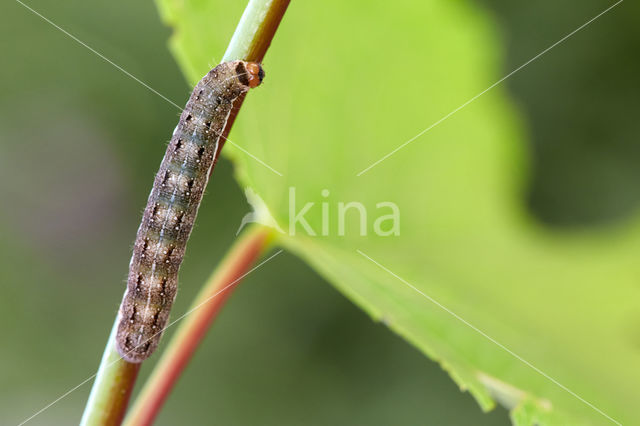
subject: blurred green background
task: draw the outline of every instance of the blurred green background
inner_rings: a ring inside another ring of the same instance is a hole
[[[0,347],[0,423],[17,424],[94,373],[122,294],[133,239],[152,180],[177,119],[176,109],[20,5],[11,0],[0,5],[2,60],[0,71],[0,278],[3,294],[0,303],[3,343]],[[500,408],[483,416],[470,396],[460,392],[441,369],[380,324],[374,323],[295,257],[286,253],[248,277],[232,298],[162,411],[158,424],[357,424],[378,425],[401,424],[508,424],[507,412]],[[528,119],[532,139],[533,172],[526,200],[532,213],[549,226],[561,228],[607,226],[636,213],[640,193],[640,167],[638,79],[640,60],[631,53],[640,41],[631,13],[614,13],[574,37],[581,42],[556,49],[504,83]],[[171,31],[160,23],[153,2],[51,2],[32,0],[29,5],[180,105],[185,102],[190,90],[165,46]],[[241,217],[249,210],[227,160],[222,159],[204,201],[182,271],[175,313],[184,312],[198,289],[234,239]],[[507,53],[504,75],[606,7],[607,2],[591,0],[559,3],[546,0],[537,3],[483,0],[499,25]],[[90,387],[90,381],[29,423],[48,425],[78,422]],[[245,4],[238,5],[238,16],[230,17],[228,28],[210,30],[231,32]]]

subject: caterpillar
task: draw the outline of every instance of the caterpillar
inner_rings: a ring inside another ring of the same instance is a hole
[[[130,263],[126,290],[119,309],[116,342],[117,350],[124,360],[134,363],[142,362],[155,351],[169,317],[169,313],[177,292],[178,271],[183,259],[187,242],[190,235],[215,158],[219,143],[236,99],[251,88],[257,87],[262,81],[264,72],[260,64],[254,62],[232,61],[220,64],[207,73],[196,86],[181,115],[154,181],[136,238]]]

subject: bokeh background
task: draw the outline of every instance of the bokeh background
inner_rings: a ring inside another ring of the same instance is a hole
[[[0,424],[17,424],[95,372],[124,287],[130,250],[152,179],[178,117],[175,108],[13,0],[0,5],[0,267],[0,331]],[[509,425],[507,412],[500,408],[482,415],[470,395],[461,392],[441,369],[382,325],[373,322],[294,256],[285,254],[248,277],[235,293],[165,406],[157,424],[291,425],[354,424],[381,425],[398,424]],[[575,36],[577,43],[559,47],[504,83],[526,118],[531,137],[532,175],[527,195],[522,201],[543,224],[560,229],[609,226],[636,213],[640,196],[640,106],[638,99],[640,59],[631,53],[640,46],[640,38],[631,13],[614,13]],[[190,90],[165,45],[171,31],[162,25],[152,1],[57,2],[33,0],[27,4],[178,104],[185,103]],[[242,217],[249,209],[229,162],[222,159],[204,201],[181,274],[181,286],[174,313],[184,312],[198,289],[231,244]],[[609,5],[604,1],[537,2],[482,0],[502,33],[506,53],[504,75]],[[31,421],[45,426],[78,422],[91,385],[90,381]],[[144,366],[141,381],[151,368]]]

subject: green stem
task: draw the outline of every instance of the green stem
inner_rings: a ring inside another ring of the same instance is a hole
[[[258,62],[262,61],[289,4],[291,0],[250,0],[241,18],[222,60],[223,61],[241,60]],[[234,103],[234,107],[225,127],[216,155],[217,159],[243,102],[246,95],[241,95]]]
[[[141,364],[134,364],[124,361],[116,350],[115,343],[115,338],[118,322],[116,318],[95,379],[81,422],[81,426],[96,425],[119,425],[123,419],[134,384]]]
[[[228,47],[223,57],[223,61],[242,60],[257,62],[261,62],[267,50],[285,12],[291,0],[250,0],[244,12]]]
[[[271,229],[259,225],[250,227],[235,244],[215,272],[209,279],[196,298],[167,347],[128,415],[124,424],[132,426],[142,426],[151,425],[179,377],[208,330],[215,317],[241,279],[257,267],[252,266],[269,248],[273,239],[273,233]]]
[[[81,421],[82,426],[104,426],[119,425],[125,412],[137,375],[140,365],[128,363],[121,359],[115,348],[115,324],[107,344],[95,381]],[[227,50],[222,61],[241,59],[249,61],[261,62],[268,48],[290,0],[250,0]],[[235,102],[232,114],[229,118],[222,136],[222,143],[226,139],[244,98],[242,97]],[[220,143],[216,158],[224,144]]]

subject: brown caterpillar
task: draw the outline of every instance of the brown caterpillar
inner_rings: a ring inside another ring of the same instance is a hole
[[[157,174],[138,230],[128,274],[127,288],[120,307],[116,344],[119,353],[127,362],[138,363],[149,357],[157,346],[168,320],[170,309],[176,296],[178,271],[183,258],[187,241],[191,232],[221,137],[235,100],[251,88],[258,87],[265,75],[259,63],[239,61],[221,63],[210,71],[196,86],[181,115]]]

